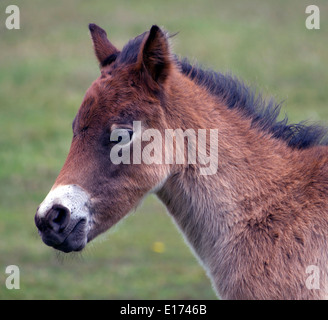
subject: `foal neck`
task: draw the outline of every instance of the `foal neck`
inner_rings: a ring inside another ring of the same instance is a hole
[[[235,299],[294,298],[305,299],[322,297],[327,294],[324,290],[309,290],[304,286],[307,266],[316,261],[321,270],[326,270],[327,262],[326,236],[327,232],[326,213],[328,209],[326,201],[328,174],[328,146],[315,144],[307,148],[294,148],[288,145],[288,140],[276,138],[272,130],[262,130],[236,108],[229,108],[219,96],[214,96],[182,75],[178,75],[173,81],[168,96],[166,107],[168,126],[185,129],[214,128],[218,129],[218,171],[212,175],[200,175],[199,165],[187,165],[173,166],[171,174],[157,193],[165,205],[207,271],[219,295],[226,299]],[[285,277],[292,274],[292,278]]]
[[[191,128],[195,130],[201,128],[218,130],[218,168],[215,175],[199,175],[199,165],[173,167],[174,173],[169,177],[157,194],[166,206],[187,239],[205,265],[211,263],[214,248],[219,243],[227,239],[232,230],[237,232],[239,224],[251,219],[255,219],[262,215],[263,207],[269,204],[269,198],[280,192],[290,171],[290,164],[298,155],[284,143],[273,138],[268,134],[251,127],[251,121],[241,116],[237,110],[229,110],[221,101],[183,75],[178,75],[169,90],[170,94],[167,105],[168,119],[175,119],[170,125],[175,128],[180,126],[184,130]],[[261,207],[256,208],[260,198],[262,203]]]

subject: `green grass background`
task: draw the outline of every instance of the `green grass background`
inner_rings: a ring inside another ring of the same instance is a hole
[[[328,61],[327,31],[328,19],[328,1],[311,1],[320,7],[321,30],[306,30],[305,25],[307,1],[295,0],[171,1],[108,1],[64,1],[18,0],[13,3],[9,0],[1,0],[0,5],[0,299],[215,299],[211,284],[162,205],[155,197],[148,197],[138,210],[113,229],[90,244],[83,253],[70,255],[58,254],[41,242],[34,224],[34,215],[37,207],[50,189],[66,157],[71,141],[71,124],[87,88],[100,73],[93,52],[87,26],[92,21],[106,29],[112,42],[120,49],[131,38],[157,24],[178,35],[173,38],[174,53],[220,71],[233,73],[256,87],[266,96],[273,96],[278,101],[285,101],[283,109],[293,122],[308,119],[328,123]],[[10,4],[19,5],[21,15],[21,29],[9,31],[5,27],[5,8]],[[5,267],[13,264],[20,267],[20,290],[7,290],[5,284]],[[162,242],[165,250],[160,253],[153,251],[154,242]]]

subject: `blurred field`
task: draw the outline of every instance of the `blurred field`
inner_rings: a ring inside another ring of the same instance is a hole
[[[278,101],[285,101],[283,111],[289,115],[291,121],[310,120],[328,122],[328,45],[328,1],[316,1],[321,13],[321,30],[309,30],[305,28],[305,7],[310,3],[302,0],[274,1],[246,0],[224,1],[148,1],[66,1],[16,0],[21,12],[21,30],[5,30],[5,9],[12,1],[4,0],[0,2],[0,299],[215,299],[211,284],[159,201],[154,197],[147,198],[139,209],[110,231],[88,246],[82,254],[63,256],[41,243],[34,224],[34,215],[37,207],[50,189],[66,157],[71,141],[71,123],[89,85],[100,74],[93,54],[87,26],[92,21],[106,29],[112,42],[120,48],[131,38],[157,24],[173,33],[179,31],[173,42],[174,52],[220,71],[233,73],[259,89],[266,96],[273,96]],[[7,290],[5,286],[5,267],[12,264],[19,265],[21,273],[21,290]]]

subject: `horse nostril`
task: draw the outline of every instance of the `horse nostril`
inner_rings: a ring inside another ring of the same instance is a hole
[[[46,223],[45,225],[44,219],[40,218],[40,215],[39,217],[38,212],[39,208],[38,207],[37,212],[34,218],[35,220],[35,224],[39,230],[39,231],[43,232],[46,228]]]
[[[70,210],[62,205],[57,205],[57,204],[52,206],[47,215],[47,219],[50,226],[55,232],[59,232],[64,230],[68,224],[70,219]]]

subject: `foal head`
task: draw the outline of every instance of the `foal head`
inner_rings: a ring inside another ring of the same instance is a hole
[[[163,183],[169,174],[171,166],[163,164],[115,164],[110,156],[112,150],[119,144],[121,148],[127,150],[132,162],[133,146],[132,141],[139,142],[142,147],[141,131],[151,127],[163,132],[166,122],[163,106],[166,84],[173,68],[166,34],[156,26],[132,40],[120,52],[107,38],[106,32],[92,23],[89,27],[96,56],[100,64],[101,76],[93,82],[86,94],[72,125],[73,135],[71,146],[65,163],[51,190],[39,207],[35,216],[35,223],[44,242],[48,245],[65,252],[82,250],[87,242],[108,229],[135,207],[143,196]],[[134,132],[133,121],[140,120],[141,126],[140,132]]]

